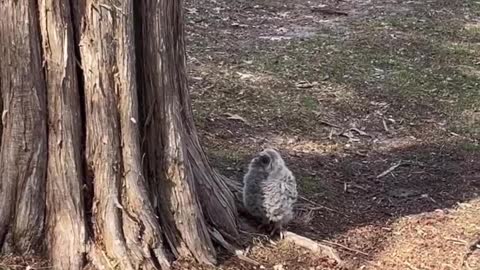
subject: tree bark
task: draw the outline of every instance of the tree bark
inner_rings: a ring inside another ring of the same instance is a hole
[[[154,203],[158,208],[160,216],[169,218],[164,221],[172,248],[180,255],[189,255],[183,245],[183,241],[197,259],[205,263],[215,263],[213,250],[207,224],[214,226],[231,239],[238,236],[236,220],[237,214],[232,194],[226,186],[222,179],[209,165],[200,145],[194,124],[186,78],[183,15],[183,1],[165,0],[161,1],[143,1],[138,16],[141,20],[138,24],[139,40],[143,42],[139,46],[141,60],[139,81],[143,82],[142,87],[144,126],[144,143],[147,160],[146,166],[152,186],[158,188],[158,194],[163,194],[154,198]],[[178,231],[173,230],[172,221]]]
[[[170,250],[174,257],[192,256],[202,263],[216,264],[216,254],[210,234],[218,231],[231,241],[238,237],[235,200],[223,177],[210,166],[199,142],[193,119],[186,77],[182,1],[168,0],[122,1],[92,0],[70,1],[42,0],[35,1],[19,0],[15,1],[0,1],[0,51],[3,57],[0,63],[0,82],[2,113],[0,165],[0,244],[2,251],[28,253],[46,251],[54,269],[82,269],[88,264],[99,269],[115,268],[126,269],[166,269],[170,267]]]
[[[43,74],[39,26],[35,1],[19,0],[17,1],[0,1],[0,53],[2,57],[0,64],[1,91],[3,104],[2,119],[2,137],[0,159],[0,242],[3,252],[15,252],[23,254],[35,253],[42,250],[44,221],[45,217],[45,183],[47,151],[46,112],[46,99],[45,82]]]
[[[120,265],[121,269],[153,269],[158,264],[164,268],[169,266],[163,247],[161,237],[162,232],[156,218],[146,190],[146,182],[142,174],[139,135],[137,126],[138,116],[137,93],[133,34],[133,1],[123,1],[119,7],[109,3],[102,4],[92,0],[87,0],[81,22],[84,27],[80,34],[80,47],[85,84],[87,142],[86,140],[88,169],[93,172],[94,194],[93,211],[95,244],[97,249],[104,249],[111,260]]]
[[[40,26],[41,26],[43,54],[45,58],[45,76],[47,89],[48,111],[48,132],[49,136],[48,153],[47,190],[47,240],[49,257],[53,265],[60,269],[79,269],[83,266],[87,247],[87,237],[83,195],[84,177],[82,159],[82,128],[79,86],[77,76],[72,21],[69,1],[41,0],[39,4]]]
[[[174,32],[174,36],[177,40],[174,54],[176,58],[176,73],[174,68],[166,70],[173,70],[177,76],[179,81],[178,94],[181,105],[180,114],[185,127],[186,148],[188,153],[188,157],[190,162],[202,205],[208,219],[216,229],[220,230],[224,236],[227,236],[230,240],[239,238],[237,220],[238,216],[234,192],[239,190],[234,188],[230,189],[227,185],[230,180],[221,175],[212,168],[199,141],[198,134],[194,122],[190,93],[187,84],[186,68],[185,33],[183,22],[183,0],[179,2],[177,18],[173,21],[173,25],[178,25],[174,29],[178,28],[178,32]],[[170,29],[167,24],[166,29]]]
[[[152,187],[157,187],[154,201],[162,220],[171,248],[176,256],[189,256],[191,252],[200,262],[211,264],[215,263],[215,253],[198,199],[195,193],[195,185],[185,146],[185,132],[180,113],[181,107],[178,93],[182,77],[175,68],[178,63],[176,47],[180,46],[178,32],[179,1],[171,0],[161,1],[143,1],[139,16],[142,20],[141,37],[143,47],[142,70],[144,77],[143,92],[143,108],[145,117],[144,124],[144,132],[146,147],[147,170]]]

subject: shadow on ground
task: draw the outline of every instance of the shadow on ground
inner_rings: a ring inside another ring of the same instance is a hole
[[[297,177],[301,196],[297,208],[298,218],[290,225],[289,229],[302,235],[318,240],[329,240],[347,247],[351,250],[339,248],[343,256],[353,264],[373,258],[379,252],[383,250],[386,241],[391,235],[390,225],[401,217],[435,211],[447,212],[463,203],[480,196],[480,169],[477,165],[480,158],[478,146],[462,141],[453,140],[442,144],[419,144],[383,152],[376,150],[360,154],[331,154],[297,153],[291,152],[287,149],[280,149],[288,165],[294,172]],[[244,155],[233,160],[226,156],[220,156],[212,153],[210,157],[214,163],[220,165],[223,173],[233,179],[240,180],[248,163],[249,155]],[[360,251],[363,255],[352,250]]]

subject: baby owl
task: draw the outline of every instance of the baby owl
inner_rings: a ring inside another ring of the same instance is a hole
[[[293,217],[293,205],[297,199],[297,195],[296,180],[292,173],[286,166],[284,161],[278,152],[274,149],[268,148],[259,153],[256,157],[252,159],[249,165],[248,172],[244,175],[243,200],[244,206],[251,215],[255,217],[265,226],[273,226],[271,234],[278,232],[283,239],[283,226],[287,224]]]

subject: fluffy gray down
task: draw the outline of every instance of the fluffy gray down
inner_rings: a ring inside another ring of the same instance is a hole
[[[276,228],[280,228],[289,222],[293,217],[293,205],[297,199],[297,195],[296,180],[292,173],[286,166],[284,161],[278,152],[273,149],[267,149],[260,152],[258,156],[252,159],[249,165],[248,171],[244,177],[243,202],[245,207],[253,217],[257,217],[262,224],[273,224]]]

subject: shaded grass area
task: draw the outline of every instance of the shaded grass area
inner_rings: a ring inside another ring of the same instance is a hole
[[[360,115],[370,106],[368,102],[374,100],[387,102],[392,105],[390,111],[408,120],[413,120],[418,117],[430,117],[433,113],[453,121],[462,113],[478,109],[480,105],[480,77],[478,73],[480,52],[479,37],[470,30],[466,30],[454,20],[448,20],[441,23],[434,20],[426,20],[409,24],[409,18],[390,18],[386,21],[376,21],[359,24],[353,30],[354,34],[342,39],[322,37],[286,45],[283,56],[274,56],[266,55],[256,61],[261,72],[270,72],[287,81],[295,81],[299,79],[317,82],[323,78],[327,78],[320,89],[304,94],[303,100],[313,99],[317,91],[323,91],[325,86],[329,84],[345,85],[355,93],[350,93],[351,100],[345,97],[336,109],[350,112],[352,116]],[[316,108],[309,102],[302,104],[305,110]],[[478,126],[472,126],[471,133],[478,134]],[[467,118],[463,124],[470,124]]]
[[[217,91],[209,91],[197,99],[200,114],[230,111],[247,116],[256,124],[286,131],[298,130],[297,134],[325,133],[322,126],[315,122],[318,116],[340,122],[364,118],[377,109],[371,102],[387,103],[388,109],[381,112],[404,121],[433,118],[437,121],[447,120],[449,129],[474,136],[479,134],[478,109],[480,102],[479,68],[480,54],[478,27],[468,27],[462,13],[467,9],[472,17],[478,15],[479,9],[475,1],[454,1],[443,7],[435,6],[436,2],[429,4],[415,4],[408,13],[389,16],[375,16],[351,22],[344,31],[325,31],[314,37],[303,40],[279,41],[269,46],[262,45],[251,48],[244,48],[244,52],[238,54],[230,65],[208,67],[218,72],[214,85]],[[375,122],[377,128],[382,126]],[[286,122],[288,126],[281,125]]]
[[[469,226],[474,232],[466,232],[461,239],[465,241],[471,240],[479,230],[473,225],[479,220],[473,215],[464,218],[465,223],[459,224],[449,221],[443,231],[437,233],[439,239],[421,237],[413,242],[421,246],[407,246],[408,241],[403,234],[415,235],[415,232],[424,230],[424,221],[413,224],[407,222],[418,220],[412,217],[420,214],[427,224],[440,223],[450,220],[449,214],[454,213],[459,205],[467,205],[480,194],[480,169],[476,165],[479,158],[478,145],[460,140],[442,141],[442,145],[425,143],[374,151],[365,156],[360,156],[352,151],[341,151],[341,153],[293,153],[283,149],[286,162],[296,175],[301,196],[309,199],[308,203],[300,198],[297,208],[297,217],[289,226],[290,230],[320,241],[327,240],[347,247],[351,250],[339,249],[351,268],[358,269],[369,261],[374,261],[378,267],[373,269],[406,269],[404,264],[399,264],[401,256],[411,256],[407,259],[415,263],[415,254],[408,254],[408,250],[429,248],[429,241],[433,241],[435,250],[443,250],[452,244],[441,237],[447,235],[458,237],[458,231],[465,226]],[[223,173],[234,179],[240,179],[246,171],[246,165],[251,153],[243,152],[228,152],[215,149],[208,152],[212,160]],[[263,251],[259,250],[251,255],[269,269],[281,261],[292,262],[297,251],[275,261],[267,260],[278,250],[264,247]],[[288,264],[293,269],[302,269],[306,265],[318,263],[313,255],[301,253],[303,258],[311,255],[314,261],[305,261],[302,265]],[[253,269],[246,265],[240,268],[232,258],[226,260],[229,269]],[[456,263],[463,253],[463,248],[449,250]],[[378,178],[381,174],[399,161],[403,164],[387,175]],[[426,260],[431,262],[442,261],[442,257]],[[402,249],[394,250],[393,247],[400,244]],[[324,269],[337,269],[327,265]],[[379,260],[376,257],[386,255]],[[436,230],[443,228],[438,225]],[[424,257],[418,257],[422,262]],[[475,210],[470,208],[469,213]]]

